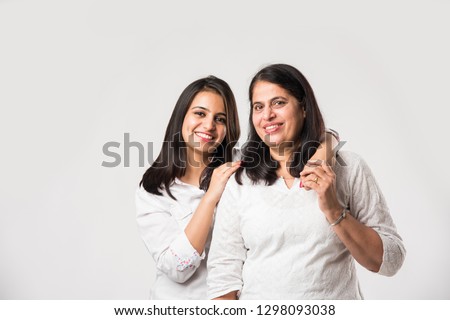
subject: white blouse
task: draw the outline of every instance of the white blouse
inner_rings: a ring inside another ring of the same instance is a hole
[[[214,298],[236,290],[240,293],[240,299],[363,299],[356,273],[353,257],[336,235],[318,206],[317,193],[299,187],[300,180],[296,179],[294,184],[290,190],[281,178],[268,187],[262,183],[255,185],[243,173],[243,185],[238,185],[234,178],[230,178],[217,209],[216,220],[208,262],[208,298]],[[403,263],[405,253],[405,249],[391,217],[383,196],[377,185],[369,168],[359,156],[353,153],[341,151],[338,158],[342,165],[337,164],[334,169],[337,176],[337,187],[339,200],[343,206],[349,206],[352,215],[362,223],[374,229],[382,238],[384,254],[379,274],[390,276],[396,273]]]
[[[206,268],[204,259],[208,252],[210,243],[210,234],[205,247],[205,252],[200,254],[194,249],[186,236],[184,230],[205,193],[197,187],[184,183],[176,178],[170,189],[177,200],[170,198],[164,190],[163,197],[151,194],[141,187],[136,190],[137,222],[143,240],[145,244],[156,263],[156,279],[151,291],[150,299],[172,299],[176,300],[195,299],[206,299]]]

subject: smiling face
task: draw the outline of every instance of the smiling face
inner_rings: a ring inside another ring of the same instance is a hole
[[[284,146],[291,146],[299,142],[298,139],[303,126],[305,116],[305,112],[295,97],[286,90],[280,86],[266,81],[259,81],[254,84],[252,95],[252,121],[258,135],[265,144],[272,148]]]
[[[224,103],[222,98],[219,94],[209,91],[200,91],[194,98],[185,115],[182,127],[182,136],[187,146],[188,157],[198,155],[204,160],[213,153],[215,148],[221,144],[226,134],[226,124],[227,118]]]

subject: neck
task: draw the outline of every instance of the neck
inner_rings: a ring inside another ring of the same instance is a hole
[[[291,157],[293,150],[290,148],[283,148],[279,146],[270,149],[270,153],[273,159],[277,161],[279,164],[279,166],[277,170],[277,175],[284,178],[285,179],[293,178],[290,173],[287,167],[287,165],[291,159]]]
[[[284,163],[284,165],[289,161],[293,152],[293,149],[283,148],[279,146],[277,146],[275,147],[270,148],[270,153],[272,158],[280,163]]]
[[[294,178],[290,173],[287,167],[287,162],[285,161],[277,161],[279,162],[279,166],[276,172],[279,177],[283,177],[285,179],[292,179]]]
[[[194,152],[188,152],[186,168],[184,176],[179,179],[186,183],[193,185],[199,186],[200,177],[203,171],[209,163],[208,157],[205,157]]]

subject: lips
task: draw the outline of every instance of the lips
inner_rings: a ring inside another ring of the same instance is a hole
[[[266,134],[270,134],[275,132],[279,130],[283,125],[283,123],[270,123],[264,126],[263,127],[264,131],[265,129]]]
[[[214,137],[206,133],[202,132],[194,132],[196,136],[197,136],[202,140],[206,142],[212,142]]]

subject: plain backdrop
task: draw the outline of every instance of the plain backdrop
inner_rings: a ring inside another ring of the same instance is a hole
[[[247,89],[251,78],[260,68],[270,63],[289,63],[300,69],[311,82],[328,127],[338,130],[347,149],[361,154],[371,167],[388,202],[395,222],[407,248],[407,257],[403,268],[391,279],[358,268],[363,293],[367,299],[450,299],[450,224],[448,142],[450,51],[450,2],[442,0],[412,1],[297,1],[236,1],[191,1],[98,0],[58,1],[0,0],[0,131],[1,135],[0,200],[0,299],[147,299],[155,272],[154,264],[139,235],[135,220],[134,192],[143,173],[159,151],[166,125],[179,94],[192,80],[212,74],[226,80],[234,90],[238,104],[243,134],[241,144],[246,138],[248,115]],[[101,163],[115,160],[104,153],[103,146],[109,142],[119,143],[120,147],[110,149],[121,156],[121,164],[110,169]],[[139,150],[135,146],[126,151],[126,137],[145,146],[145,166],[139,166]],[[125,153],[129,151],[129,166],[125,165]]]

